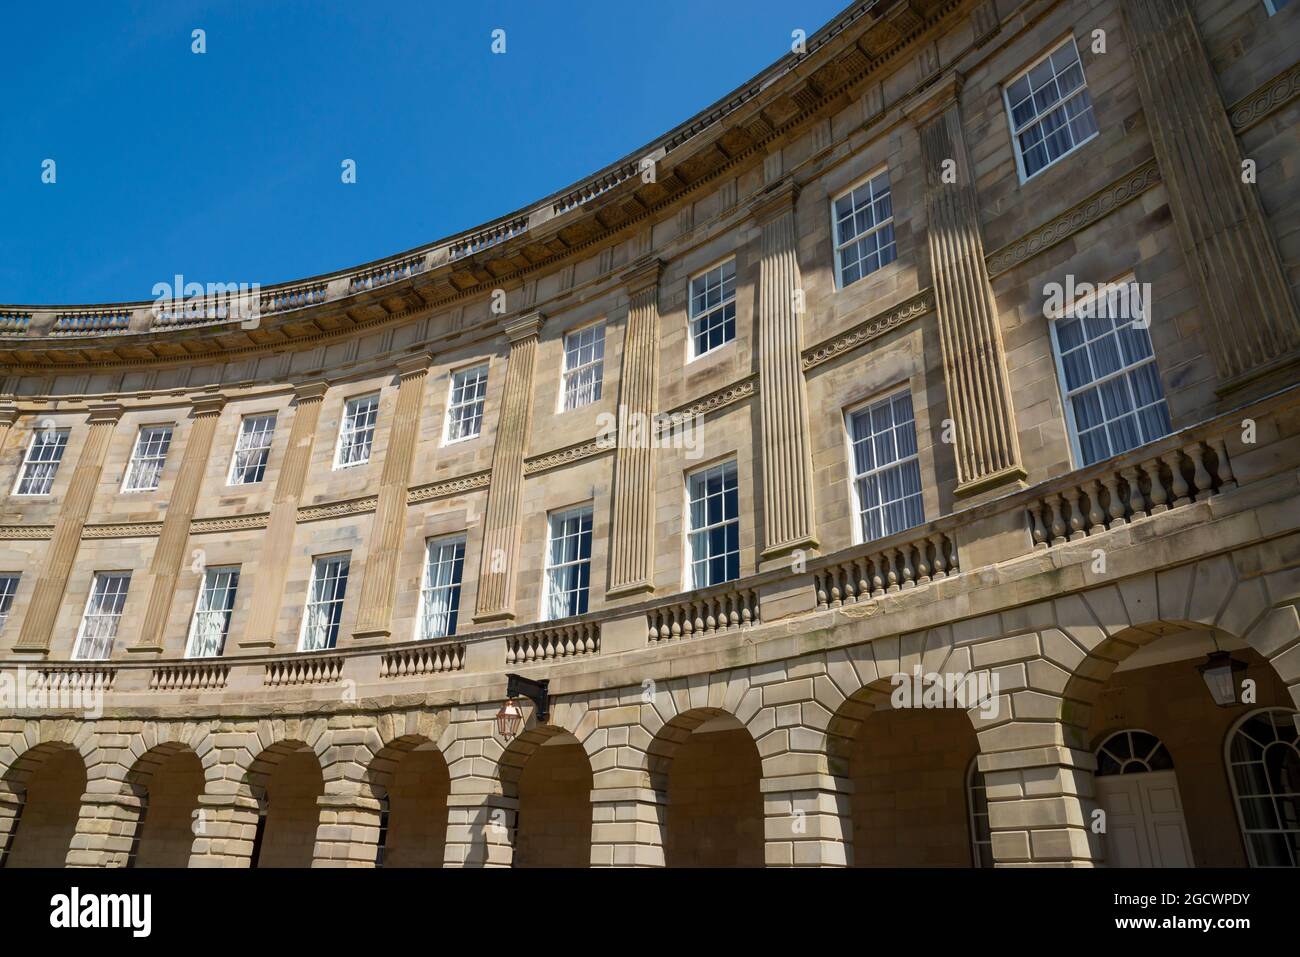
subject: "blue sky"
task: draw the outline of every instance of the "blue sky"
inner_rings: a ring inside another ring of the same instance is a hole
[[[787,52],[794,28],[812,33],[846,5],[847,0],[653,0],[649,2],[351,2],[104,2],[11,5],[0,38],[5,77],[0,99],[0,304],[90,303],[151,298],[152,286],[179,273],[197,282],[278,282],[343,268],[416,246],[525,206],[625,155],[722,96]],[[343,185],[340,164],[349,157],[357,163],[357,183]],[[207,53],[191,53],[193,29],[206,30]],[[505,29],[507,53],[491,53],[491,32]],[[57,183],[41,183],[43,160],[55,160]]]

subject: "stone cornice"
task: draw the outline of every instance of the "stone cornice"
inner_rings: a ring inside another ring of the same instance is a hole
[[[805,372],[825,362],[856,349],[898,327],[934,309],[934,291],[928,288],[895,306],[871,317],[844,333],[823,341],[805,350],[802,355],[802,366]]]
[[[761,192],[749,202],[749,214],[759,225],[763,224],[781,215],[792,212],[800,189],[792,178],[787,178]]]
[[[1130,172],[1016,241],[993,252],[985,258],[990,279],[1013,268],[1098,221],[1115,209],[1140,195],[1160,182],[1160,173],[1156,160],[1152,158]]]
[[[956,102],[964,82],[964,77],[959,71],[951,70],[928,88],[916,94],[901,107],[904,114],[918,127],[923,125]]]
[[[405,378],[410,376],[427,374],[429,368],[433,360],[432,354],[428,352],[421,352],[416,354],[397,359],[394,363],[400,377]]]
[[[628,296],[632,297],[658,285],[664,264],[661,259],[650,255],[639,260],[629,269],[621,275],[620,282],[625,286]]]
[[[536,337],[545,321],[545,317],[538,312],[533,311],[507,320],[502,323],[503,330],[508,340],[512,343],[519,342],[532,337]]]
[[[322,400],[329,387],[328,382],[322,381],[315,381],[296,385],[294,388],[295,400],[300,403],[305,401]]]
[[[115,422],[120,419],[124,411],[124,407],[118,403],[91,404],[87,411],[87,423],[108,422]]]

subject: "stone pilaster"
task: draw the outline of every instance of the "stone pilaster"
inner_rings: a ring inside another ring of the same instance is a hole
[[[492,470],[484,527],[484,536],[477,597],[476,622],[496,622],[514,619],[514,579],[518,553],[520,513],[524,480],[523,469],[531,423],[534,372],[539,332],[544,319],[539,313],[530,313],[507,322],[504,328],[510,344],[505,381],[492,461]]]
[[[10,430],[20,414],[16,406],[10,403],[5,402],[0,404],[0,449],[7,442]]]
[[[100,477],[104,460],[116,425],[123,411],[120,405],[92,405],[87,418],[88,432],[76,465],[39,572],[30,603],[14,651],[22,653],[48,654],[53,630],[79,546],[82,532]]]
[[[1093,777],[1095,758],[1091,753],[1055,746],[979,755],[977,761],[985,780],[994,861],[997,866],[1094,866],[1103,857],[1099,837],[1092,832],[1092,812],[1095,808]]]
[[[801,363],[803,294],[796,252],[797,241],[794,208],[798,188],[788,179],[756,200],[752,212],[761,229],[760,283],[757,315],[762,435],[760,440],[763,475],[764,560],[781,559],[795,549],[812,549],[816,544],[807,390]]]
[[[593,816],[590,863],[594,867],[663,867],[665,863],[663,843],[665,820],[665,800],[662,794],[649,787],[595,788],[591,793]]]
[[[426,353],[404,359],[398,362],[399,380],[398,393],[393,421],[383,452],[383,463],[377,504],[367,549],[357,622],[353,636],[357,640],[386,639],[390,636],[393,600],[397,569],[405,526],[408,488],[414,452],[419,432],[424,389],[431,357]]]
[[[257,800],[248,794],[199,794],[199,809],[194,826],[195,838],[188,866],[210,868],[249,868],[252,863],[251,858],[257,830],[259,812]]]
[[[500,794],[467,793],[461,794],[453,793],[448,800],[448,823],[444,857],[444,867],[510,867],[513,859],[513,842],[518,810],[518,801]]]
[[[82,797],[75,833],[71,841],[65,864],[69,867],[96,867],[121,868],[127,865],[134,839],[144,811],[143,798],[133,794],[88,792]]]
[[[852,827],[850,803],[851,784],[846,780],[826,774],[805,774],[762,780],[765,818],[765,863],[769,866],[845,867],[852,865]]]
[[[279,618],[288,563],[296,531],[297,511],[310,461],[322,401],[327,389],[327,384],[318,382],[300,386],[296,393],[296,409],[285,454],[275,488],[267,530],[262,541],[247,630],[240,644],[240,648],[269,649],[275,645],[275,631]]]
[[[318,798],[320,813],[316,841],[313,853],[313,867],[331,867],[374,868],[377,856],[381,822],[381,804],[377,798],[351,792],[350,794],[325,794]]]
[[[1134,0],[1121,5],[1132,48],[1144,112],[1189,270],[1196,278],[1209,339],[1221,377],[1220,393],[1300,359],[1300,316],[1255,189],[1243,181],[1243,156],[1229,120],[1188,0]]]
[[[611,526],[609,598],[653,591],[654,527],[654,469],[653,416],[657,400],[659,335],[658,282],[663,262],[651,257],[624,275],[629,302],[619,382],[618,430],[614,464]]]
[[[24,799],[22,794],[18,793],[10,782],[0,780],[0,867],[4,866],[21,817]]]
[[[925,195],[928,246],[941,336],[946,392],[954,423],[958,494],[973,493],[1024,478],[1010,393],[1003,344],[987,270],[973,174],[966,147],[957,97],[962,77],[953,73],[905,107],[919,129],[926,180]]]
[[[215,432],[225,400],[223,396],[206,396],[192,399],[192,423],[176,480],[153,556],[150,571],[152,579],[148,602],[140,635],[136,643],[128,648],[129,652],[161,654],[164,650],[166,626],[189,539],[189,532]]]

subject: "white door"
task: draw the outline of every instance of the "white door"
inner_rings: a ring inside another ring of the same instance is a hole
[[[1106,830],[1103,840],[1108,866],[1181,868],[1194,866],[1179,793],[1174,770],[1122,775],[1106,775],[1096,779],[1099,803],[1106,813]]]

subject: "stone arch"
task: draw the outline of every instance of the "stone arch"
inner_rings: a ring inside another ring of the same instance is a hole
[[[450,771],[444,755],[428,737],[419,733],[409,733],[393,739],[382,747],[366,765],[365,780],[368,792],[380,804],[381,812],[377,864],[386,867],[442,867],[444,862],[450,788]]]
[[[1223,744],[1224,760],[1228,772],[1236,817],[1251,866],[1300,866],[1300,853],[1295,844],[1296,816],[1300,800],[1290,796],[1300,792],[1300,740],[1295,729],[1300,729],[1300,712],[1286,707],[1253,708],[1238,718],[1229,729]]]
[[[166,741],[152,747],[133,761],[124,778],[123,790],[139,799],[132,829],[133,837],[128,859],[137,867],[184,867],[188,865],[194,839],[194,817],[200,806],[200,798],[206,787],[206,774],[198,755],[189,745],[176,741]]]
[[[319,751],[303,740],[285,737],[270,744],[257,755],[244,773],[244,782],[259,806],[258,836],[251,863],[259,867],[306,867],[312,862],[320,815],[319,798],[324,792],[325,784]]]
[[[27,722],[21,731],[11,736],[8,744],[0,749],[0,766],[9,769],[3,777],[9,780],[11,772],[22,769],[24,755],[46,745],[63,745],[71,748],[79,754],[85,768],[88,781],[109,776],[116,764],[107,760],[95,741],[95,723],[66,720],[41,719]]]
[[[69,742],[56,736],[54,740],[41,741],[24,748],[19,758],[8,767],[3,777],[6,801],[2,808],[4,829],[0,834],[0,862],[9,867],[60,867],[64,865],[76,832],[83,796],[87,788],[88,771],[82,751]]]
[[[564,728],[547,724],[530,728],[510,741],[498,761],[498,771],[504,796],[516,803],[513,842],[513,866],[589,867],[592,830],[591,794],[594,778],[590,756],[577,736]]]

